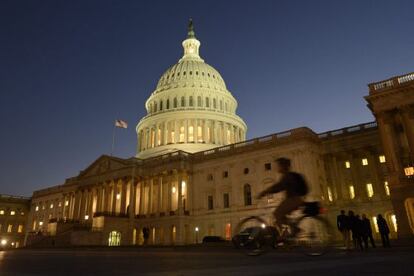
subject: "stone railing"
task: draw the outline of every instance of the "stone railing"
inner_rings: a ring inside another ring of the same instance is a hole
[[[318,137],[322,139],[323,139],[340,135],[352,133],[365,130],[368,129],[376,128],[377,126],[377,122],[373,121],[375,122],[371,122],[363,124],[353,126],[335,130],[322,133],[318,134]]]
[[[403,75],[394,77],[390,79],[374,83],[369,84],[369,89],[371,93],[381,90],[399,86],[401,85],[405,85],[406,83],[414,81],[414,73],[411,73]]]
[[[196,159],[202,159],[205,157],[226,152],[237,150],[242,148],[246,148],[253,147],[257,145],[262,145],[272,143],[277,143],[284,140],[291,138],[296,138],[316,135],[313,131],[307,128],[299,128],[291,130],[273,134],[240,142],[219,147],[204,151],[199,152],[192,154],[192,157]]]

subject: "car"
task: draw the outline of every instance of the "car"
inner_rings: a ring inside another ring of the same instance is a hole
[[[255,241],[255,247],[260,247],[266,244],[269,245],[274,246],[276,243],[278,235],[278,232],[276,228],[272,226],[268,226],[262,227],[259,226],[255,227],[250,227],[243,229],[240,233],[235,235],[232,239],[233,245],[237,248],[245,247],[250,245],[251,241]]]
[[[225,239],[221,238],[223,237],[217,236],[205,236],[202,241],[203,244],[208,243],[218,243],[225,242]]]

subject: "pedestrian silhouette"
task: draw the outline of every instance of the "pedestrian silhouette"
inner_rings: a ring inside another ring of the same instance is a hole
[[[337,227],[340,232],[341,232],[344,244],[344,246],[347,250],[351,249],[350,229],[349,217],[346,215],[344,210],[341,210],[340,216],[339,214],[337,217]]]
[[[375,243],[373,238],[371,225],[370,221],[366,216],[364,213],[362,216],[362,226],[363,224],[362,232],[362,236],[365,248],[368,249],[368,239],[370,242],[372,247],[375,248]]]
[[[378,214],[377,219],[377,223],[378,227],[381,237],[382,243],[384,248],[389,247],[390,247],[389,236],[389,229],[388,225],[386,221],[381,214]]]

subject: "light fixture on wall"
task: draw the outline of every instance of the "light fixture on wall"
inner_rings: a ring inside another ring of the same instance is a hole
[[[89,215],[85,215],[84,219],[85,217],[85,220],[87,220],[89,219]]]
[[[414,165],[411,164],[411,165],[406,166],[404,169],[405,176],[407,176],[409,178],[414,176]]]
[[[176,187],[174,185],[172,188],[172,193],[176,193]]]
[[[118,201],[121,197],[121,194],[119,192],[116,196],[116,198]]]

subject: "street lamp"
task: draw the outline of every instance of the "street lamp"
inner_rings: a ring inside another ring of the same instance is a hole
[[[198,244],[198,236],[199,228],[197,227],[195,227],[196,240],[196,244]]]

